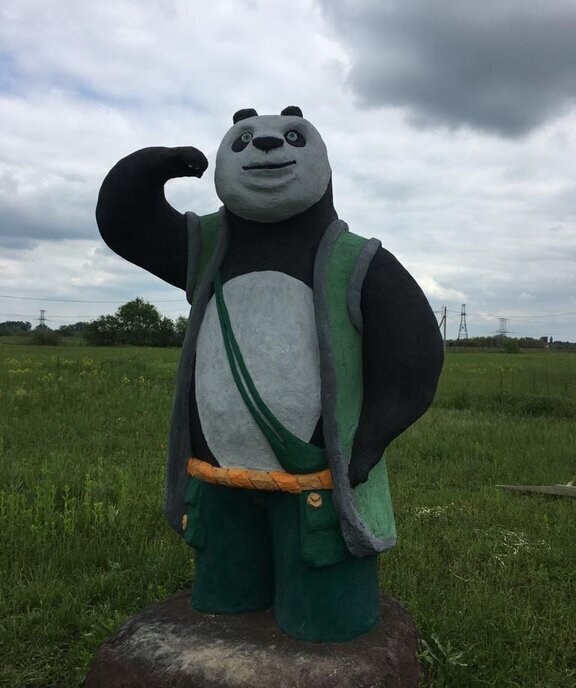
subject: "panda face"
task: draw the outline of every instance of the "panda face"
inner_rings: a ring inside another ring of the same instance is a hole
[[[306,210],[322,198],[329,184],[331,173],[325,145],[320,135],[310,122],[298,116],[252,116],[237,122],[225,135],[218,150],[215,169],[215,182],[217,194],[225,206],[235,214],[245,219],[267,223],[282,221]]]

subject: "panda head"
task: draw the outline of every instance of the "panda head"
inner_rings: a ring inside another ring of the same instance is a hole
[[[320,135],[313,125],[302,117],[301,109],[291,106],[282,111],[281,115],[258,116],[255,110],[241,110],[234,115],[234,125],[224,136],[217,153],[215,171],[215,182],[217,194],[227,209],[244,219],[267,223],[282,221],[307,210],[322,198],[329,184],[331,173],[326,147]]]

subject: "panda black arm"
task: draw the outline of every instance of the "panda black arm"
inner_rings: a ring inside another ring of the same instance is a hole
[[[187,237],[185,216],[174,209],[167,201],[164,194],[164,185],[171,178],[189,176],[201,177],[208,164],[204,154],[192,147],[169,148],[152,147],[139,150],[120,160],[107,175],[100,190],[96,211],[98,227],[106,244],[119,255],[175,286],[185,288],[187,260]]]
[[[371,468],[379,461],[387,446],[424,413],[433,400],[443,361],[443,346],[436,319],[422,291],[413,278],[389,252],[380,248],[372,260],[362,288],[361,307],[363,322],[363,372],[364,395],[360,419],[354,441],[349,470],[351,486],[365,481]]]

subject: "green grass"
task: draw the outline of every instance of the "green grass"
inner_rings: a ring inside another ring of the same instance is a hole
[[[402,601],[412,614],[423,636],[423,657],[430,664],[433,687],[570,688],[576,686],[576,500],[517,495],[494,487],[499,483],[555,484],[576,480],[576,355],[536,353],[513,355],[449,354],[434,408],[390,448],[389,463],[399,536],[398,547],[381,558],[381,588]],[[166,527],[161,511],[163,469],[177,350],[65,348],[1,345],[0,354],[0,686],[36,688],[78,686],[97,647],[129,616],[151,601],[191,585],[194,573],[192,552]]]

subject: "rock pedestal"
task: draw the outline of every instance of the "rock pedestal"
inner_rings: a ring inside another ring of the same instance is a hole
[[[85,682],[85,688],[392,688],[417,688],[420,668],[417,658],[417,632],[408,614],[399,602],[385,595],[381,599],[381,618],[377,627],[369,633],[346,643],[308,643],[291,639],[279,630],[270,611],[233,615],[210,615],[195,613],[189,606],[189,591],[184,591],[165,600],[153,604],[127,621],[116,634],[101,646]]]

